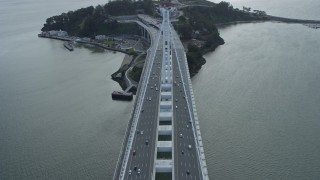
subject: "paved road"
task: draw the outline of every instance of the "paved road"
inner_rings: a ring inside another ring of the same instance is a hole
[[[152,69],[151,74],[143,103],[141,112],[137,128],[137,132],[134,139],[133,145],[129,159],[125,179],[144,179],[148,180],[152,178],[155,150],[156,133],[158,118],[159,100],[160,94],[159,88],[160,80],[159,78],[160,68],[158,68],[161,64],[162,50],[157,50],[155,60]],[[140,174],[138,174],[138,169],[142,170]],[[129,175],[129,170],[133,171],[131,175]],[[149,141],[147,146],[146,141]],[[143,134],[140,134],[142,130]],[[133,153],[135,150],[135,156]],[[137,167],[137,170],[134,168]]]
[[[160,96],[160,75],[162,63],[162,38],[159,38],[158,46],[155,53],[155,58],[153,63],[151,67],[151,71],[150,76],[148,79],[147,87],[145,92],[140,114],[133,143],[129,157],[124,179],[133,180],[147,180],[152,179],[153,175],[154,164],[156,144],[156,131],[158,123],[159,100]],[[140,168],[140,174],[138,173]]]
[[[144,68],[152,68],[148,74],[149,69],[143,74],[147,80],[145,84],[142,84],[138,96],[141,101],[138,101],[136,105],[140,111],[135,132],[133,137],[132,146],[128,155],[128,159],[124,174],[124,180],[150,180],[153,178],[154,166],[154,162],[156,158],[156,145],[160,96],[161,70],[163,58],[163,37],[160,30],[157,41],[153,38],[153,48],[148,52],[151,54],[155,53],[153,64]],[[185,65],[185,53],[178,36],[170,24],[163,23],[162,28],[170,29],[172,33],[169,42],[172,48],[176,47],[176,49],[172,49],[172,55],[173,99],[173,103],[174,153],[174,179],[179,180],[187,180],[189,179],[198,180],[202,179],[201,170],[196,146],[194,128],[194,123],[191,119],[193,110],[190,104],[191,100],[189,85],[184,83],[188,83],[188,71]],[[153,56],[148,54],[149,62]],[[118,174],[115,179],[120,176]],[[153,32],[152,37],[154,37]]]
[[[181,78],[182,77],[178,67],[178,64],[175,51],[173,53],[173,66],[174,72],[173,70],[174,79],[173,94],[174,100],[173,104],[174,108],[174,131],[175,135],[174,136],[175,146],[174,150],[175,156],[174,162],[175,170],[175,179],[185,179],[183,180],[192,179],[200,179],[201,176],[200,171],[197,154],[194,135],[190,118],[190,115],[186,99],[186,95],[185,90],[183,87],[183,82]],[[182,71],[185,71],[185,68],[182,68]],[[191,150],[189,147],[187,146],[191,146]],[[186,173],[189,171],[189,174]]]
[[[144,122],[147,117],[151,117],[147,114],[154,112],[157,113],[158,103],[155,103],[157,98],[155,96],[156,92],[150,93],[148,88],[144,89],[144,85],[148,83],[149,79],[154,80],[153,82],[157,81],[156,78],[152,77],[152,69],[155,69],[155,63],[153,63],[153,56],[157,57],[156,53],[160,54],[156,49],[159,32],[156,28],[149,27],[142,23],[138,21],[134,21],[146,29],[147,29],[151,37],[151,45],[146,58],[147,59],[143,70],[141,79],[139,84],[137,96],[134,105],[132,116],[129,122],[128,128],[123,143],[122,147],[113,179],[117,180],[121,178],[121,174],[124,172],[123,179],[141,179],[141,177],[145,179],[150,179],[149,177],[143,176],[135,176],[134,172],[132,172],[132,176],[128,177],[129,168],[132,168],[126,165],[133,163],[133,166],[140,166],[141,172],[143,166],[146,167],[145,172],[153,170],[153,162],[149,161],[147,165],[144,163],[134,161],[140,158],[132,158],[132,151],[136,149],[141,149],[140,141],[144,137],[144,144],[147,138],[151,138],[149,144],[154,146],[146,150],[150,153],[146,153],[142,155],[141,151],[140,154],[143,158],[143,156],[150,156],[150,160],[153,155],[151,149],[155,149],[154,148],[155,143],[151,142],[154,135],[149,132],[156,127],[150,124],[150,128],[146,129],[146,131],[143,130],[145,125],[150,122]],[[137,124],[136,130],[140,128],[144,132],[143,136],[137,136],[136,132],[130,133],[131,131],[135,129],[135,124]],[[146,98],[152,96],[151,102],[146,102]],[[144,117],[143,113],[139,110],[145,108],[144,112],[147,112]],[[133,148],[130,148],[129,142],[132,142]],[[139,113],[144,120],[140,121]],[[136,150],[136,154],[138,157],[138,151]],[[154,117],[157,117],[157,114],[154,114]],[[149,121],[154,121],[153,119],[149,119]],[[138,119],[134,118],[138,115]],[[149,108],[154,109],[149,111]],[[151,105],[152,102],[155,105]],[[133,137],[132,141],[130,139]]]

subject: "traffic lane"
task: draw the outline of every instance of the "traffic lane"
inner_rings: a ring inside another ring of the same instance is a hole
[[[135,136],[134,140],[134,144],[132,149],[137,153],[133,156],[133,154],[130,154],[131,157],[129,161],[130,163],[129,168],[132,172],[131,176],[126,172],[129,179],[150,179],[153,169],[152,163],[154,159],[152,153],[155,148],[155,141],[155,131],[157,126],[156,121],[157,123],[158,103],[151,102],[153,101],[159,101],[159,95],[160,97],[159,91],[152,91],[147,88],[145,93],[145,97],[152,97],[151,101],[150,100],[145,98],[142,106],[145,111],[149,113],[141,113],[137,129],[142,130],[144,133],[139,136]],[[153,79],[149,76],[149,83],[153,83],[157,84],[161,83],[159,79]],[[154,71],[155,75],[159,74],[159,70],[153,65],[152,71]],[[138,169],[142,169],[140,174],[133,172],[135,165]],[[145,162],[145,158],[150,158],[149,164]],[[146,140],[149,140],[148,146],[145,144]],[[150,147],[150,150],[145,148]],[[146,173],[143,173],[143,169],[144,171]],[[152,128],[149,127],[154,127]]]
[[[134,147],[140,148],[136,146],[136,143],[139,143],[139,140],[140,138],[136,136],[136,134],[135,133],[134,138],[133,147],[131,148],[136,148]],[[137,128],[139,128],[143,127],[143,124],[139,124],[144,121],[142,117],[139,117],[138,124],[137,123]],[[131,164],[134,160],[131,153],[129,155],[129,160],[127,160],[131,162],[127,162]],[[155,67],[153,63],[149,63],[151,64],[145,67],[147,68],[151,67],[151,69],[156,69],[153,67]],[[144,93],[145,97],[146,96],[150,95],[147,88]],[[142,106],[143,108],[144,104],[148,104],[149,103],[145,103],[144,99],[142,102]],[[152,81],[150,79],[150,74],[148,71],[149,80],[148,82]],[[155,107],[153,107],[149,105],[146,105],[149,107],[153,109]],[[155,118],[152,117],[148,117],[146,118],[150,120],[150,118],[153,119]],[[156,48],[154,53],[159,52],[159,50],[158,52]],[[138,179],[144,178],[146,177],[143,177],[145,176],[141,177]],[[155,158],[150,158],[151,161]],[[129,174],[126,172],[128,171],[124,172],[126,174],[124,175]],[[152,55],[153,53],[152,51],[148,51],[151,52]],[[154,94],[150,94],[153,96],[154,96]],[[152,155],[154,156],[154,152]],[[151,60],[154,61],[154,60],[155,59]],[[155,117],[157,117],[156,114]],[[153,145],[155,145],[154,142]],[[142,166],[144,165],[142,164],[141,164]],[[154,55],[156,55],[155,53]],[[156,131],[152,131],[154,132]],[[153,134],[155,133],[151,133]],[[149,163],[151,164],[153,163]],[[150,126],[150,123],[149,124]]]
[[[195,142],[191,125],[189,121],[190,118],[189,113],[185,108],[181,108],[187,103],[179,103],[179,100],[178,102],[174,104],[178,106],[178,108],[176,111],[175,118],[178,125],[177,126],[176,137],[179,137],[176,142],[178,146],[176,149],[181,156],[180,160],[176,162],[180,162],[179,166],[181,166],[177,169],[180,169],[182,178],[191,178],[191,180],[193,176],[197,176],[197,175],[199,171],[198,166],[195,166],[198,160],[195,148]],[[188,170],[190,173],[188,176],[184,177],[184,175]],[[191,145],[191,149],[188,148],[189,145]],[[180,153],[184,150],[184,154]],[[180,139],[180,134],[182,134],[182,136]],[[180,176],[180,174],[177,175]]]
[[[201,177],[199,169],[196,165],[198,160],[196,151],[195,146],[195,141],[193,132],[192,127],[190,121],[190,115],[187,107],[187,103],[184,97],[185,92],[184,91],[180,72],[178,68],[176,68],[178,65],[176,58],[173,58],[174,72],[174,81],[175,83],[173,87],[174,97],[174,107],[178,106],[178,109],[174,108],[175,110],[174,116],[176,120],[176,124],[177,124],[175,129],[177,130],[175,134],[176,140],[175,146],[177,151],[176,154],[179,154],[175,163],[175,167],[177,167],[177,172],[176,177],[179,179],[195,179]],[[192,149],[188,149],[189,145],[191,145]],[[187,171],[191,172],[187,175]],[[180,134],[183,136],[180,138]],[[182,155],[182,151],[184,152]]]
[[[155,111],[151,109],[156,109],[155,104],[147,104],[145,105],[149,107],[150,111],[151,112],[145,114],[140,120],[139,131],[143,131],[143,134],[136,135],[135,142],[133,149],[136,153],[135,155],[130,155],[132,156],[130,164],[132,164],[128,167],[132,167],[129,169],[133,170],[136,165],[142,171],[141,174],[146,174],[150,175],[151,173],[150,172],[154,169],[149,169],[153,167],[152,164],[153,157],[152,153],[154,153],[153,149],[155,148],[155,144],[151,142],[155,142],[155,136],[153,135],[155,131],[156,127],[156,123],[155,123],[151,120],[155,121],[156,117],[156,111]],[[150,141],[147,146],[146,143],[145,145],[146,140]],[[146,158],[150,158],[150,161],[146,161],[145,162]],[[143,175],[143,177],[139,177],[141,178],[145,177]]]
[[[138,129],[141,130],[145,130],[144,135],[148,135],[146,136],[150,138],[149,132],[155,132],[150,129],[150,126],[156,123],[156,121],[150,121],[157,118],[158,108],[158,104],[153,102],[152,101],[159,101],[159,97],[160,95],[159,91],[149,90],[148,88],[146,89],[145,98],[142,106],[143,107],[141,108],[145,110],[141,113],[140,118],[138,125]],[[154,84],[152,83],[159,84],[161,79],[157,78],[155,79],[150,77],[148,82],[150,82],[147,84]],[[152,73],[153,71],[155,76],[159,75],[160,72],[158,68],[156,68],[154,64],[152,67]],[[157,58],[158,60],[160,55],[161,57],[161,51],[157,51],[157,55],[158,55],[155,61],[157,62]],[[137,140],[142,144],[139,137],[136,136]],[[152,97],[154,98],[151,98],[151,102],[148,98]],[[146,141],[142,141],[144,142],[143,145]],[[139,149],[139,146],[136,148]],[[157,126],[152,126],[155,127]],[[139,156],[138,154],[137,157]]]
[[[192,179],[193,177],[197,177],[199,171],[198,166],[196,166],[197,160],[198,162],[197,155],[195,149],[195,143],[193,135],[193,133],[191,125],[189,121],[190,118],[188,110],[181,107],[186,106],[186,103],[181,103],[182,99],[182,98],[173,104],[178,107],[175,111],[175,115],[174,115],[176,122],[176,130],[175,137],[177,137],[175,146],[177,151],[176,154],[178,154],[177,159],[178,165],[176,162],[177,169],[178,173],[177,174],[178,179],[184,178],[185,179]],[[175,90],[175,95],[180,94],[180,91]],[[191,173],[187,176],[185,176],[187,171]],[[189,145],[191,145],[191,149],[188,148]],[[180,134],[182,134],[182,137],[180,137]],[[184,152],[182,155],[182,151]]]
[[[146,164],[150,161],[145,161],[145,159],[149,157],[150,159],[152,156],[152,149],[154,148],[154,144],[150,144],[150,146],[145,145],[145,139],[150,139],[151,142],[152,140],[152,131],[153,133],[152,127],[155,128],[154,124],[150,120],[148,123],[148,120],[153,119],[155,118],[154,113],[150,112],[151,113],[144,113],[146,114],[142,117],[140,119],[139,131],[143,130],[143,134],[137,134],[135,139],[135,143],[133,147],[133,151],[137,152],[136,153],[135,155],[130,155],[132,156],[130,164],[129,169],[133,171],[134,167],[135,166],[136,166],[140,169],[146,173],[140,173],[143,174],[149,174],[150,168],[149,170],[150,165]],[[153,108],[152,105],[145,105],[151,107],[149,108]],[[144,176],[139,177],[143,179]],[[150,149],[147,148],[151,147],[150,148]]]

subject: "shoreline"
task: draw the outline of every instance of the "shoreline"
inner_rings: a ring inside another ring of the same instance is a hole
[[[88,40],[83,40],[78,37],[60,36],[54,36],[50,35],[38,34],[38,37],[45,38],[60,40],[70,42],[75,42],[85,44],[93,45],[101,48],[126,54],[118,70],[112,74],[111,73],[111,78],[115,81],[119,83],[120,87],[124,90],[128,87],[130,87],[134,84],[131,79],[128,75],[128,71],[132,69],[134,62],[136,58],[131,52],[121,49],[109,47],[101,43]],[[295,19],[266,15],[264,19],[258,20],[238,21],[234,21],[214,24],[217,28],[221,28],[225,26],[241,24],[248,23],[257,23],[270,22],[289,23],[293,23],[305,25],[312,25],[318,28],[320,24],[320,20],[311,20]],[[224,44],[220,44],[214,47],[203,49],[201,53],[203,56],[209,53],[213,53],[217,47]],[[194,77],[205,63],[197,70],[198,71],[193,73]]]
[[[131,55],[130,52],[120,49],[109,47],[106,46],[106,45],[96,42],[87,41],[83,40],[76,40],[76,38],[72,37],[65,37],[51,36],[47,36],[39,34],[38,33],[38,37],[43,38],[54,39],[64,41],[74,41],[78,43],[84,44],[88,44],[100,47],[101,48],[109,50],[114,51],[120,52],[128,55]]]
[[[265,17],[269,19],[256,20],[240,21],[234,21],[230,22],[220,23],[214,24],[218,27],[221,27],[231,25],[241,24],[246,23],[256,23],[271,22],[275,22],[286,23],[291,24],[289,23],[296,24],[301,24],[305,25],[310,24],[319,24],[320,26],[320,20],[314,20],[296,19],[289,18],[274,16],[268,15]]]
[[[43,38],[45,38],[59,40],[66,42],[66,43],[73,42],[73,41],[78,43],[92,45],[105,49],[122,53],[126,54],[125,55],[120,66],[118,70],[112,74],[111,75],[111,79],[117,82],[124,91],[126,88],[132,86],[130,85],[136,86],[135,84],[137,83],[133,82],[130,81],[132,81],[130,77],[126,77],[127,72],[131,67],[135,58],[130,52],[120,49],[119,49],[108,47],[106,45],[96,42],[87,41],[83,40],[77,40],[76,41],[77,37],[64,37],[52,36],[48,36],[40,34],[38,34],[38,37]],[[116,74],[118,74],[121,73],[121,76],[120,77]],[[124,72],[123,70],[123,68],[125,68]],[[71,51],[71,50],[67,48],[67,49]],[[122,75],[123,73],[125,74],[123,75]]]

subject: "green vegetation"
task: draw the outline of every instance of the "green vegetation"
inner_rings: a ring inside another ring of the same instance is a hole
[[[145,59],[146,59],[146,54],[141,55],[137,56],[135,60],[135,64],[131,71],[130,71],[129,75],[131,79],[137,82],[139,82],[143,68]]]
[[[198,5],[196,6],[190,6],[183,9],[184,16],[179,17],[179,21],[174,24],[175,29],[177,30],[179,34],[181,39],[189,43],[188,47],[187,58],[189,67],[190,75],[193,76],[198,72],[202,65],[206,62],[202,55],[209,51],[213,51],[220,45],[224,44],[224,40],[220,36],[219,32],[215,24],[242,21],[246,21],[267,20],[266,13],[262,11],[255,10],[254,13],[249,13],[250,9],[246,8],[242,11],[238,9],[234,9],[229,3],[223,1],[218,4],[202,0],[197,1],[186,1],[186,3],[191,4]],[[201,42],[205,42],[201,45],[197,45],[190,44],[190,39],[196,39]]]
[[[134,58],[138,56],[138,53],[132,48],[128,49],[125,50],[131,55],[135,57]]]
[[[143,68],[143,64],[137,64],[139,65],[134,66],[129,74],[130,78],[135,81],[138,82],[140,81],[140,79],[142,72]]]
[[[214,24],[221,23],[240,21],[266,20],[267,18],[265,12],[255,10],[254,13],[249,13],[250,10],[247,9],[243,11],[233,7],[230,3],[222,1],[222,2],[211,7],[206,7],[194,6],[188,7],[184,9],[184,14],[185,12],[186,16],[190,18],[189,21],[196,21],[198,25],[205,22],[207,23],[209,21]]]
[[[95,31],[91,32],[85,36],[91,36],[99,34],[100,35],[108,35],[115,34],[113,35],[129,34],[138,35],[140,34],[139,27],[140,26],[135,23],[119,23],[115,20],[110,22],[105,22],[97,25],[97,27]]]
[[[135,63],[139,63],[144,61],[146,58],[146,54],[142,54],[144,55],[141,55],[138,57],[137,58],[135,61]]]
[[[191,77],[195,75],[201,69],[202,68],[200,67],[206,63],[206,61],[202,56],[200,48],[192,44],[189,44],[188,46],[188,50],[187,55],[186,53],[189,69],[190,75]]]
[[[108,41],[104,41],[103,44],[107,45],[108,47],[112,47],[114,45],[114,41],[110,40],[106,40]]]
[[[155,14],[155,10],[153,2],[150,0],[146,0],[142,1],[135,2],[127,1],[111,1],[103,6],[99,5],[95,7],[91,6],[86,8],[82,8],[75,11],[70,11],[66,13],[48,18],[41,31],[58,30],[62,30],[66,31],[71,35],[83,37],[84,36],[89,37],[93,37],[94,35],[101,34],[109,35],[112,34],[138,34],[139,32],[138,26],[134,24],[121,24],[116,22],[118,21],[113,20],[112,16],[127,15],[132,15],[143,12],[147,14],[151,15]]]
[[[204,0],[183,0],[182,2],[193,6],[189,6],[183,9],[183,16],[179,17],[179,21],[173,25],[178,32],[181,39],[188,43],[187,58],[191,77],[196,74],[206,62],[202,55],[209,51],[214,51],[220,45],[224,44],[224,40],[220,36],[216,24],[240,21],[246,21],[267,20],[266,12],[255,10],[250,14],[251,8],[245,7],[241,10],[233,8],[229,3],[223,1],[218,4]],[[91,6],[66,13],[48,18],[41,31],[58,30],[62,30],[67,31],[69,35],[84,37],[93,37],[96,35],[114,35],[127,34],[140,35],[139,25],[132,23],[118,23],[113,16],[134,15],[138,13],[143,13],[155,16],[155,7],[152,0],[146,0],[134,2],[125,0],[117,0],[111,1],[103,6],[99,5],[95,7]],[[135,66],[131,73],[134,80],[139,81],[142,68]],[[114,41],[106,41],[103,43],[110,47],[114,45]],[[129,54],[137,56],[137,53],[132,49],[128,49]],[[195,44],[190,43],[192,38],[196,40]],[[127,67],[117,72],[123,72]],[[115,72],[113,77],[117,77]]]

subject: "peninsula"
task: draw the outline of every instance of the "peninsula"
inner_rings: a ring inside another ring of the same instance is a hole
[[[264,11],[255,10],[251,11],[251,8],[245,7],[241,10],[233,7],[230,3],[225,2],[215,3],[204,0],[197,0],[193,1],[185,0],[180,2],[176,0],[169,1],[159,1],[145,0],[136,2],[118,0],[120,1],[111,1],[104,5],[92,6],[65,13],[48,18],[42,29],[38,37],[52,38],[66,41],[70,41],[70,45],[78,43],[82,43],[94,45],[103,48],[128,54],[121,66],[116,72],[112,74],[112,79],[116,80],[121,86],[123,90],[137,86],[142,71],[148,48],[152,42],[147,37],[145,33],[151,33],[148,31],[142,31],[143,28],[153,28],[155,32],[159,30],[158,24],[160,24],[159,6],[166,7],[171,10],[172,15],[171,19],[174,27],[179,34],[184,46],[186,52],[190,75],[194,76],[207,61],[202,56],[208,52],[213,51],[219,46],[224,44],[224,40],[220,36],[217,25],[222,25],[236,23],[252,22],[271,21],[279,21],[289,23],[301,23],[316,24],[320,23],[319,21],[315,21],[291,19],[272,16],[267,15]],[[136,87],[129,90],[135,92]]]

